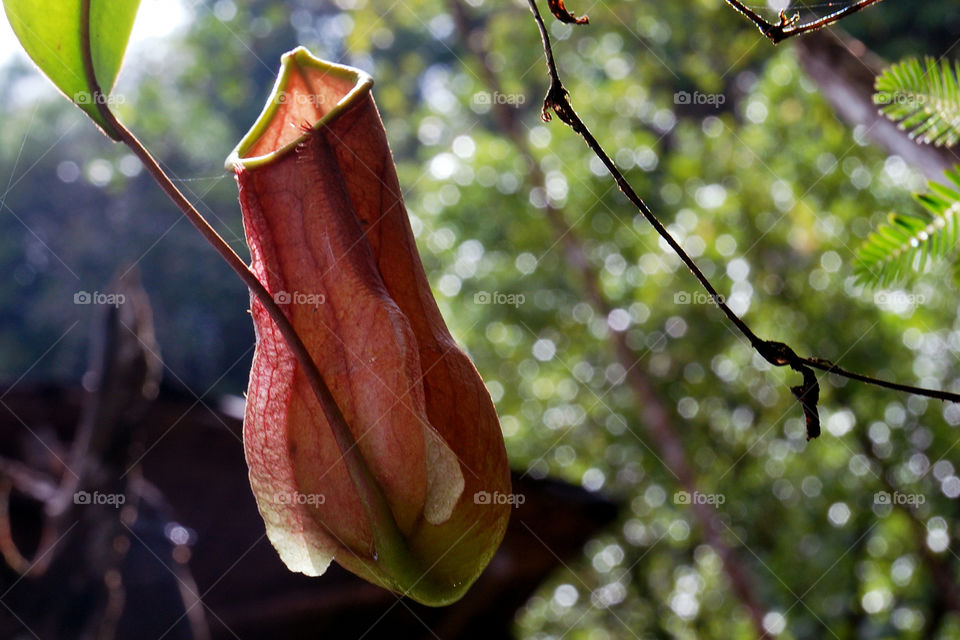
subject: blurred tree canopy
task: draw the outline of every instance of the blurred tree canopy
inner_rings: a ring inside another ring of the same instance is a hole
[[[237,250],[245,252],[235,189],[221,162],[264,104],[283,51],[303,43],[315,54],[370,70],[427,270],[445,318],[474,359],[497,405],[513,466],[535,476],[554,475],[612,495],[625,504],[621,519],[530,601],[515,624],[526,638],[745,638],[757,635],[748,609],[739,598],[650,431],[627,377],[639,374],[653,389],[704,499],[751,586],[767,632],[786,638],[836,637],[960,638],[957,592],[960,478],[956,466],[960,408],[830,378],[821,381],[824,436],[806,443],[802,416],[789,389],[795,376],[765,364],[702,297],[694,279],[622,197],[600,164],[563,124],[540,122],[540,103],[547,84],[539,38],[525,2],[321,0],[189,2],[190,26],[167,39],[135,50],[120,77],[121,115]],[[960,392],[958,298],[953,280],[935,269],[908,290],[873,293],[855,286],[853,251],[888,212],[912,208],[910,192],[924,187],[919,173],[840,121],[799,66],[790,43],[774,48],[721,0],[618,2],[570,8],[590,15],[589,27],[548,22],[561,72],[579,113],[651,207],[758,334],[860,372]],[[154,305],[167,382],[209,400],[209,393],[243,392],[253,341],[244,288],[165,199],[126,151],[103,138],[23,63],[0,72],[0,179],[5,186],[0,219],[0,372],[7,380],[79,378],[91,308],[72,304],[75,292],[101,290],[113,275],[136,264]],[[960,17],[948,4],[890,1],[845,20],[841,25],[890,62],[905,55],[951,55]],[[510,106],[543,184],[495,118],[497,102]],[[621,335],[633,358],[629,368],[615,357],[610,335]],[[586,291],[583,273],[593,273],[608,313]],[[583,252],[587,268],[577,270],[565,249],[572,240]],[[550,206],[570,229],[566,238],[544,213]],[[500,80],[497,94],[487,84],[489,71]]]

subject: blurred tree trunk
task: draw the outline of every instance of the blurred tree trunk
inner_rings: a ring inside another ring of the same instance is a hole
[[[943,182],[943,171],[960,161],[950,149],[916,143],[894,123],[881,115],[873,100],[875,78],[889,64],[839,28],[834,27],[804,35],[794,40],[793,45],[803,68],[835,110],[838,117],[852,127],[860,127],[866,138],[885,149],[888,153],[898,155],[930,179]]]

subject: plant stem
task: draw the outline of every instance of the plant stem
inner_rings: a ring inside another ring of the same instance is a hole
[[[637,362],[636,355],[629,345],[624,332],[610,331],[607,336],[615,357],[626,370],[626,382],[633,392],[641,426],[652,441],[656,456],[667,472],[676,479],[678,487],[692,494],[700,490],[700,484],[683,442],[680,429],[649,376]],[[707,542],[720,557],[734,594],[748,612],[758,638],[770,637],[762,626],[766,608],[757,595],[754,584],[760,581],[724,538],[723,526],[714,510],[701,504],[692,504],[691,510]],[[603,291],[597,272],[590,264],[582,238],[566,221],[563,208],[549,200],[544,208],[556,241],[565,245],[568,268],[579,273],[583,295],[604,318],[614,307]],[[533,154],[513,109],[502,103],[494,103],[492,107],[496,127],[502,135],[511,141],[528,168],[526,175],[528,187],[545,189],[545,176]],[[491,93],[496,94],[502,90],[501,82],[489,59],[489,50],[483,45],[489,39],[471,37],[470,18],[463,0],[449,0],[463,47],[479,61],[479,70]]]
[[[386,546],[404,545],[395,520],[384,495],[361,454],[356,441],[334,397],[306,347],[282,309],[254,273],[173,183],[142,143],[116,117],[107,105],[107,101],[96,78],[90,45],[89,16],[91,0],[81,0],[81,42],[85,74],[99,112],[122,143],[129,147],[168,197],[240,278],[272,319],[303,372],[324,413],[365,511],[373,526],[375,546],[382,552]],[[387,557],[397,557],[397,553],[383,553]]]
[[[635,191],[572,107],[568,92],[563,85],[555,61],[549,35],[535,0],[527,0],[537,24],[543,46],[550,81],[550,85],[544,101],[541,117],[546,121],[551,120],[550,110],[584,140],[593,153],[601,160],[623,193],[685,264],[721,311],[748,340],[754,350],[775,366],[788,366],[803,375],[803,384],[791,389],[801,403],[807,419],[808,438],[816,437],[819,432],[819,419],[817,413],[819,390],[816,376],[811,369],[817,369],[876,386],[946,401],[960,402],[960,394],[902,384],[872,377],[846,370],[825,359],[814,357],[800,357],[785,343],[760,339],[743,320],[733,312],[706,276]],[[867,6],[862,0],[858,5]]]
[[[746,16],[774,45],[788,38],[819,29],[834,23],[869,6],[877,3],[882,0],[860,0],[833,13],[800,25],[798,13],[788,19],[785,12],[780,10],[778,23],[770,23],[739,0],[726,0],[726,2],[736,10]]]

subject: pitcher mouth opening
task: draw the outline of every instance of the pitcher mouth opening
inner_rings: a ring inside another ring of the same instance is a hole
[[[345,111],[361,97],[370,91],[374,79],[363,70],[322,60],[314,56],[305,47],[299,47],[283,55],[279,75],[261,114],[226,160],[225,167],[229,171],[254,168],[285,154],[306,139],[304,128],[319,129]]]

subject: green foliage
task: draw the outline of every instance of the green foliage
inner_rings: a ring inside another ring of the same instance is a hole
[[[113,137],[107,124],[100,115],[92,98],[93,92],[84,71],[81,36],[81,4],[78,0],[66,1],[37,2],[33,0],[3,0],[3,6],[13,29],[24,49],[41,70],[65,96],[79,106],[109,135]],[[112,0],[108,2],[90,2],[90,34],[93,66],[98,82],[107,94],[113,86],[120,68],[140,2],[140,0]]]
[[[874,286],[883,286],[904,278],[911,269],[917,272],[924,270],[931,258],[944,258],[956,247],[958,232],[958,215],[960,211],[960,192],[932,181],[929,185],[930,193],[914,195],[916,199],[930,212],[927,216],[891,213],[887,224],[881,226],[867,238],[858,252],[856,268],[857,277],[861,282]],[[945,172],[946,177],[960,189],[960,165]]]
[[[909,132],[912,138],[930,144],[952,146],[960,140],[960,64],[942,60],[939,66],[935,59],[927,57],[922,64],[917,58],[908,58],[890,67],[877,78],[874,102],[881,106],[881,112]]]
[[[778,638],[960,638],[960,617],[943,609],[933,565],[956,571],[958,407],[835,380],[823,381],[825,434],[808,444],[786,371],[769,370],[701,297],[690,275],[629,206],[577,137],[557,121],[542,123],[537,112],[546,84],[537,32],[526,5],[485,0],[468,3],[475,38],[487,41],[501,88],[549,185],[546,195],[528,184],[529,166],[496,126],[481,68],[450,25],[447,0],[407,0],[403,3],[236,0],[236,16],[198,9],[188,31],[129,59],[123,114],[240,252],[244,251],[234,183],[219,169],[223,157],[266,100],[281,52],[300,44],[371,72],[424,261],[446,320],[475,360],[497,404],[513,465],[524,474],[555,477],[596,488],[623,504],[622,517],[549,578],[517,617],[517,637],[622,640],[641,638],[757,638],[690,506],[676,503],[677,480],[648,437],[643,412],[612,353],[608,315],[591,304],[543,208],[546,196],[561,207],[619,320],[637,362],[677,430],[702,492],[726,496],[715,510],[720,527],[774,624],[786,624]],[[563,76],[581,115],[644,197],[760,334],[858,370],[943,388],[960,389],[960,326],[954,282],[920,281],[910,304],[884,307],[851,286],[843,266],[880,221],[872,212],[906,211],[923,182],[905,163],[855,136],[820,96],[790,47],[773,47],[721,1],[692,0],[680,3],[627,2],[595,5],[586,29],[548,22]],[[72,305],[77,290],[95,291],[124,263],[138,263],[153,305],[169,384],[185,386],[212,407],[218,392],[243,393],[253,338],[244,289],[143,174],[128,176],[125,151],[96,135],[66,103],[14,101],[14,91],[0,97],[0,185],[13,178],[0,220],[0,307],[0,376],[12,380],[79,379],[87,345],[83,328],[94,309]],[[926,46],[932,30],[960,21],[949,5],[903,2],[857,14],[865,45],[891,60]],[[925,502],[912,511],[875,503],[886,478]],[[679,92],[726,97],[725,101],[679,103]],[[515,304],[477,303],[480,292],[514,296]],[[33,75],[17,67],[0,84],[11,87]],[[106,188],[95,178],[104,167],[114,168]],[[958,30],[943,28],[944,51]]]

